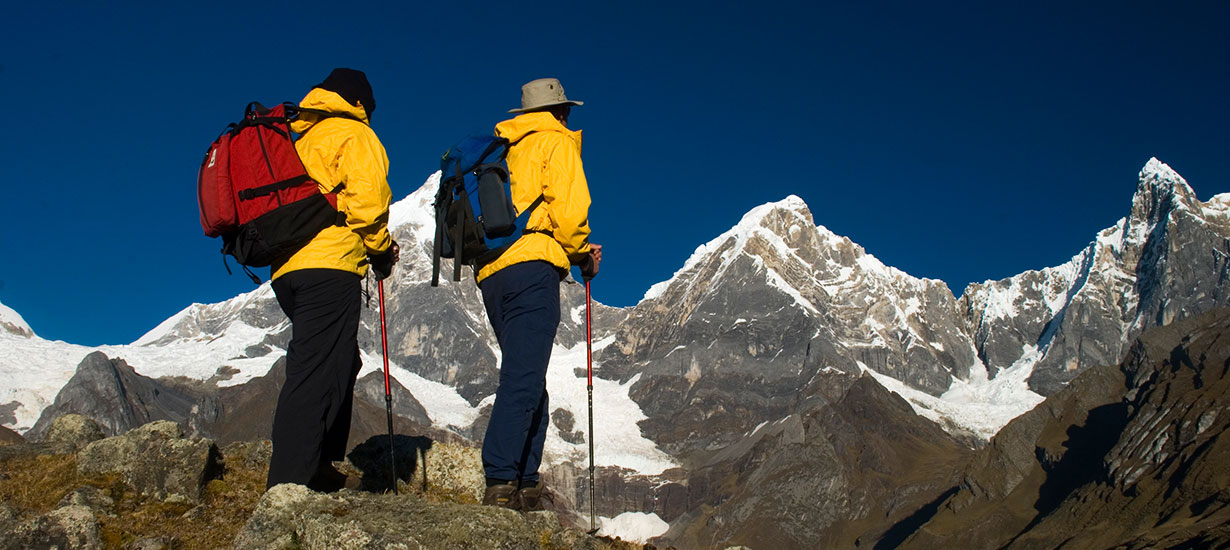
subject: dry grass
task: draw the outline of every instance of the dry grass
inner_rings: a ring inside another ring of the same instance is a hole
[[[0,462],[0,499],[20,513],[31,515],[40,515],[55,509],[60,501],[69,493],[78,487],[93,486],[109,493],[122,488],[117,475],[82,476],[78,474],[75,455],[42,455],[17,457]]]
[[[113,502],[112,510],[95,511],[100,524],[102,540],[106,548],[120,548],[140,539],[160,538],[168,548],[178,550],[210,549],[230,547],[235,536],[251,515],[264,492],[266,471],[263,466],[246,466],[239,460],[229,463],[222,479],[209,481],[200,505],[166,503],[136,494],[121,482],[118,475],[83,476],[78,474],[75,455],[44,455],[9,459],[0,463],[0,500],[16,510],[24,520],[52,511],[64,497],[76,489],[89,486],[100,488]]]

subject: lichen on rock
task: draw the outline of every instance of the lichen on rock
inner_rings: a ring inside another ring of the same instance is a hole
[[[102,439],[89,444],[77,456],[79,473],[84,475],[108,473],[116,473],[139,494],[168,502],[199,504],[205,484],[222,473],[221,454],[212,440],[198,438],[184,438],[182,429],[172,421],[157,421],[132,430],[123,435]]]

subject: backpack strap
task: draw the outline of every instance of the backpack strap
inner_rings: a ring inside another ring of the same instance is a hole
[[[452,209],[453,215],[457,218],[457,223],[453,224],[454,229],[454,233],[451,240],[454,248],[454,270],[453,279],[456,283],[460,281],[461,265],[465,262],[465,257],[463,241],[465,235],[473,222],[473,217],[472,212],[469,212],[469,198],[462,184],[461,189],[461,200],[462,208],[458,208]],[[458,161],[458,167],[460,167],[460,161]]]
[[[319,116],[322,120],[328,118],[344,118],[367,125],[363,121],[355,117],[345,113],[339,113],[318,109],[301,107],[291,102],[282,102],[288,130],[289,130],[289,123],[298,118],[301,113],[309,113]],[[333,226],[343,227],[346,225],[347,217],[345,213],[339,210]],[[335,196],[345,187],[345,183],[338,183],[332,190],[323,194],[327,195],[331,194]],[[309,131],[317,126],[314,124],[306,131]],[[330,201],[336,209],[335,199]],[[251,190],[254,192],[264,188]]]
[[[443,256],[443,245],[445,237],[445,227],[448,222],[448,213],[451,202],[451,191],[455,184],[455,177],[442,178],[437,191],[434,205],[436,224],[435,238],[433,245],[433,268],[431,286],[439,287],[440,262]]]
[[[239,200],[250,200],[258,197],[275,193],[280,190],[287,189],[301,185],[310,180],[311,176],[303,175],[294,177],[267,185],[255,188],[242,190],[238,194]]]
[[[451,186],[451,179],[441,178],[433,206],[435,213],[436,228],[433,246],[433,269],[431,283],[431,287],[438,287],[439,282],[440,264],[443,253],[443,240],[445,232],[444,227],[447,222],[447,207],[446,194]]]

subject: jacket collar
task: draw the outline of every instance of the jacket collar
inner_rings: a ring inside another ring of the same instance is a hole
[[[364,109],[346,102],[340,95],[335,92],[318,88],[313,88],[298,105],[302,108],[326,111],[344,116],[370,124]],[[321,120],[319,116],[309,113],[305,113],[292,123],[292,131],[302,134]]]

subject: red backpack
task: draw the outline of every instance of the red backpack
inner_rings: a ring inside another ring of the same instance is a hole
[[[336,209],[336,194],[341,186],[326,194],[319,192],[318,183],[308,175],[294,145],[289,124],[303,111],[326,117],[343,115],[322,111],[302,109],[288,102],[268,109],[256,102],[246,106],[242,121],[232,124],[211,144],[202,161],[198,176],[198,195],[201,224],[206,236],[223,238],[222,254],[233,256],[256,283],[261,282],[247,267],[264,267],[289,256],[311,240],[320,230],[332,225],[345,226],[345,216]]]

